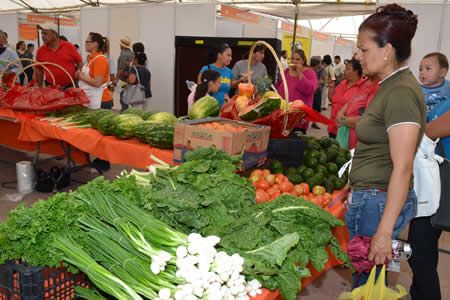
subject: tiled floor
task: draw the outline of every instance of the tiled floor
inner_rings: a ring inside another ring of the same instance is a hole
[[[32,155],[8,149],[0,146],[0,221],[6,220],[8,212],[20,203],[31,204],[39,199],[45,199],[51,195],[35,192],[25,196],[20,202],[10,201],[17,195],[14,189],[4,187],[5,183],[10,182],[15,180],[15,163],[19,161],[32,159]],[[318,300],[337,299],[340,293],[350,290],[351,275],[349,271],[343,268],[338,267],[327,272],[300,293],[298,299],[311,300]],[[450,254],[440,253],[439,271],[441,279],[442,299],[450,299],[450,271],[448,267],[450,264]],[[390,274],[390,285],[401,284],[407,288],[409,287],[411,280],[411,272],[407,263],[402,263],[402,273]],[[80,182],[86,182],[95,177],[88,170],[84,169],[74,174],[73,179]],[[113,166],[110,171],[103,174],[108,178],[114,178],[126,167],[122,166]],[[444,233],[440,241],[440,247],[444,249],[450,250],[450,234]],[[323,128],[320,130],[311,129],[309,134],[317,136],[321,136],[327,134]],[[43,164],[44,168],[49,165],[62,164],[62,161],[52,160]],[[75,183],[67,189],[75,189],[80,183]],[[401,235],[406,237],[406,231]],[[11,187],[11,184],[6,184],[7,187]]]

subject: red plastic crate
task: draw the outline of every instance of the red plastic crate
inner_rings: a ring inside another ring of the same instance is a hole
[[[74,286],[89,287],[88,277],[84,273],[74,274],[69,272],[62,266],[57,268],[51,267],[30,267],[23,263],[8,262],[0,266],[0,300],[63,300],[67,300],[75,298]]]

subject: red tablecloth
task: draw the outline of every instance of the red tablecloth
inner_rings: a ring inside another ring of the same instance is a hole
[[[92,129],[64,129],[41,120],[29,114],[16,113],[8,109],[0,109],[0,117],[11,118],[11,120],[2,120],[0,125],[5,135],[0,138],[0,143],[15,148],[30,151],[35,151],[35,142],[40,142],[44,145],[48,144],[52,147],[43,147],[42,152],[53,154],[58,150],[51,148],[56,145],[60,148],[58,141],[63,141],[71,145],[75,148],[81,151],[102,159],[107,160],[114,164],[120,164],[127,165],[138,168],[146,168],[149,164],[154,163],[150,158],[150,154],[168,163],[173,163],[173,151],[157,149],[133,139],[127,140],[121,140],[111,136],[104,136],[96,130]]]

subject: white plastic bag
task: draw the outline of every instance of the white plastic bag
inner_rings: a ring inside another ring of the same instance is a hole
[[[414,174],[414,188],[417,198],[417,213],[416,217],[424,217],[434,215],[439,206],[441,190],[441,186],[439,168],[439,163],[443,163],[443,158],[434,153],[439,140],[434,141],[425,135],[424,135],[415,157],[413,170]]]

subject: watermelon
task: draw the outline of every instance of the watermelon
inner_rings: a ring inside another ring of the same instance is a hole
[[[220,109],[218,101],[213,97],[212,97],[208,95],[199,99],[195,102],[194,103],[189,113],[189,118],[192,119],[199,119],[209,117],[215,117],[219,115]]]
[[[281,98],[277,97],[272,97],[268,99],[260,102],[254,106],[248,106],[246,111],[243,112],[239,114],[239,118],[242,120],[247,121],[253,121],[260,118],[264,117],[270,114],[274,111],[279,109],[281,105]]]
[[[99,119],[97,123],[97,127],[96,127],[102,134],[106,136],[111,135],[113,134],[113,130],[112,132],[114,125],[113,120],[116,116],[116,114],[108,114],[104,116],[103,116]]]
[[[130,108],[126,109],[123,113],[122,111],[122,114],[131,114],[136,115],[142,118],[143,119],[144,119],[144,115],[145,113],[143,110],[135,108]]]
[[[145,120],[149,120],[147,119],[149,118],[153,115],[157,113],[158,112],[150,111],[149,112],[145,112],[143,116],[141,117]]]
[[[104,116],[111,114],[115,115],[115,114],[112,110],[104,109],[101,109],[97,110],[90,112],[90,121],[92,128],[97,128],[98,124],[98,121]]]
[[[167,112],[159,112],[150,116],[147,120],[150,121],[154,121],[160,123],[173,124],[177,122],[177,118],[172,114]]]
[[[143,121],[136,126],[135,131],[135,137],[140,141],[144,143],[148,143],[148,137],[152,128],[158,125],[163,123],[157,123],[153,121]]]
[[[174,124],[168,124],[160,123],[158,124],[154,124],[150,130],[147,137],[147,141],[151,146],[162,149],[173,149],[174,129]]]
[[[112,131],[115,136],[121,139],[123,139],[132,138],[134,135],[134,131],[136,126],[143,121],[142,118],[136,115],[132,114],[121,114],[112,119],[113,126]]]

